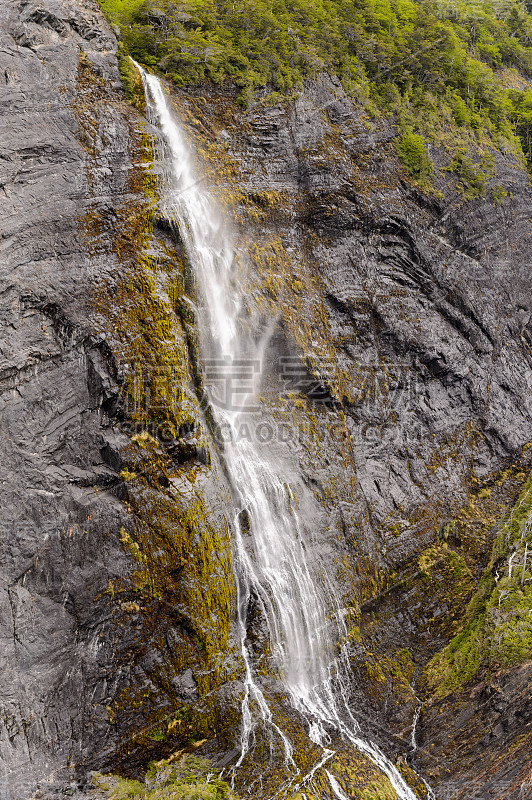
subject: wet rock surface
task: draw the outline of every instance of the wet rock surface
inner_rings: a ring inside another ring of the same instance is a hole
[[[422,775],[427,762],[412,760],[412,723],[422,700],[416,695],[416,678],[430,657],[460,630],[464,610],[490,554],[498,517],[516,498],[530,464],[526,448],[531,436],[530,280],[528,267],[531,229],[528,214],[531,192],[528,177],[513,157],[492,153],[494,166],[485,197],[465,200],[457,189],[457,177],[445,170],[449,159],[443,149],[430,151],[437,169],[432,193],[425,194],[411,182],[396,160],[393,125],[384,118],[372,122],[346,98],[339,83],[324,77],[283,107],[260,101],[243,114],[218,95],[207,95],[207,105],[193,93],[175,93],[175,103],[194,140],[217,138],[223,143],[211,157],[218,170],[217,180],[227,192],[241,192],[237,218],[244,240],[252,241],[251,259],[257,274],[252,289],[277,321],[270,351],[271,429],[287,424],[293,435],[286,447],[273,436],[272,445],[327,512],[316,520],[316,561],[335,566],[347,606],[356,607],[349,652],[354,669],[352,697],[362,729],[391,755],[415,763]],[[486,750],[476,749],[460,792],[470,784],[481,787],[485,764],[501,755],[493,741]],[[446,762],[448,749],[440,741],[432,743],[430,763]],[[507,198],[502,205],[491,201],[493,186],[507,186]],[[441,773],[431,772],[434,789],[450,796]],[[305,366],[286,377],[286,360],[299,358]],[[468,735],[467,725],[457,731],[453,746]],[[521,736],[522,728],[510,726],[509,738]],[[424,716],[420,718],[416,735],[423,735]],[[474,697],[469,712],[476,714]]]
[[[119,346],[97,303],[98,287],[123,275],[126,261],[117,257],[113,225],[120,227],[119,210],[142,199],[134,179],[138,167],[141,118],[125,101],[116,63],[116,40],[94,2],[34,2],[6,0],[0,4],[0,177],[1,318],[0,375],[2,502],[0,548],[0,795],[7,800],[20,800],[49,785],[65,786],[87,768],[116,762],[117,749],[160,716],[196,699],[197,685],[191,668],[207,670],[198,645],[190,645],[191,624],[203,600],[197,595],[194,610],[168,589],[140,595],[133,578],[137,565],[120,531],[134,530],[138,519],[127,501],[132,492],[120,474],[131,456],[123,453],[132,440],[118,426],[128,413],[118,409],[128,365],[121,363]],[[151,712],[128,715],[127,691],[142,697]],[[206,477],[207,491],[222,493],[223,479]],[[212,471],[191,459],[180,468],[182,473],[193,467],[208,474]],[[86,220],[105,222],[88,237]],[[182,656],[187,644],[197,655]],[[230,593],[231,573],[225,579]]]
[[[168,545],[160,586],[140,585],[154,562],[139,560],[133,533],[157,507],[163,532],[191,528],[206,540],[230,518],[230,495],[194,391],[193,368],[184,376],[191,420],[172,441],[134,443],[122,397],[128,374],[123,342],[98,299],[103,285],[117,286],[130,267],[128,210],[145,199],[137,178],[143,129],[141,116],[126,104],[118,75],[115,37],[91,0],[0,1],[0,166],[2,495],[0,581],[0,790],[8,800],[30,797],[38,785],[42,797],[62,796],[70,780],[93,768],[133,771],[183,738],[178,715],[176,738],[162,742],[157,724],[235,676],[230,641],[215,640],[207,661],[200,581],[190,564],[207,562],[210,551]],[[490,537],[476,551],[459,596],[449,599],[450,572],[429,573],[439,586],[433,592],[416,560],[478,489],[511,464],[527,463],[521,451],[532,438],[531,361],[530,185],[513,158],[496,154],[491,186],[503,186],[509,194],[501,205],[487,197],[463,201],[449,172],[438,174],[430,197],[412,184],[396,160],[391,122],[367,119],[332,78],[323,77],[285,106],[262,103],[242,112],[229,94],[175,93],[175,101],[191,136],[214,163],[217,184],[227,193],[238,191],[235,229],[241,240],[255,243],[249,296],[263,303],[265,320],[275,320],[270,351],[265,417],[276,431],[283,422],[292,433],[288,443],[276,439],[271,447],[290,465],[299,491],[320,501],[314,547],[316,562],[327,560],[348,605],[361,612],[351,653],[356,672],[352,692],[364,718],[360,723],[393,755],[406,754],[416,702],[410,683],[422,663],[455,632],[452,625],[488,558]],[[445,798],[452,772],[490,797],[516,797],[527,779],[520,739],[527,731],[525,666],[465,695],[430,708],[420,716],[418,765]],[[207,520],[173,519],[166,509],[177,501],[195,508],[197,492],[205,503]],[[225,555],[212,572],[232,590],[227,540],[215,547]],[[366,668],[370,648],[381,659],[395,653],[382,677]],[[166,232],[160,228],[148,245],[162,264]],[[288,379],[281,357],[303,361],[306,371]],[[175,334],[183,350],[188,346],[183,310]],[[396,570],[392,592],[378,575]],[[445,152],[432,151],[436,167],[447,165]],[[401,647],[410,649],[413,666],[396,656]],[[212,712],[223,718],[223,689]],[[462,554],[466,535],[448,544]],[[390,677],[398,663],[404,675],[395,685]],[[259,620],[250,635],[263,645]],[[514,755],[504,764],[496,758],[509,748]],[[517,483],[499,503],[515,499]],[[450,750],[465,754],[446,764]]]
[[[437,785],[441,796],[460,800],[467,797],[496,798],[515,800],[528,796],[532,790],[532,776],[530,768],[530,737],[532,722],[532,711],[530,707],[530,682],[532,668],[529,662],[511,671],[499,671],[487,681],[472,687],[460,694],[454,694],[429,706],[423,714],[419,750],[416,754],[416,764],[433,784]]]

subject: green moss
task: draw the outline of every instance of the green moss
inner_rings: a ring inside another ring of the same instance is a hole
[[[360,790],[359,791],[358,796],[359,800],[393,800],[397,797],[396,793],[391,784],[386,778],[377,782],[373,781],[366,787]]]
[[[153,235],[153,219],[157,211],[157,180],[151,168],[153,159],[150,137],[141,134],[135,155],[137,167],[133,170],[130,189],[133,197],[117,209],[117,219],[111,230],[105,225],[100,213],[89,211],[82,221],[86,246],[90,254],[98,255],[102,244],[107,248],[110,242],[121,268],[116,278],[100,284],[94,295],[94,304],[115,344],[115,355],[126,375],[121,389],[124,410],[135,431],[148,433],[157,439],[172,441],[183,424],[193,426],[196,401],[190,365],[190,357],[184,323],[178,311],[178,296],[182,293],[184,264],[180,254],[157,242]]]
[[[237,800],[237,797],[226,782],[217,778],[209,761],[191,754],[178,754],[173,757],[150,764],[144,784],[138,781],[109,776],[104,778],[93,776],[93,784],[101,791],[107,791],[106,800]],[[114,783],[112,788],[107,788],[107,783]]]
[[[508,196],[507,191],[501,186],[494,186],[491,191],[491,197],[493,205],[503,205],[505,200]]]
[[[515,505],[507,518],[500,525],[500,531],[494,544],[490,562],[468,606],[464,628],[443,651],[435,656],[426,668],[426,680],[438,696],[444,696],[483,674],[501,667],[506,668],[532,657],[532,528],[529,518],[532,507],[532,476],[527,481]]]
[[[356,751],[349,753],[341,748],[326,768],[335,776],[344,792],[349,797],[357,798],[357,800],[395,800],[396,794],[388,778],[379,771],[375,766]],[[325,785],[323,793],[317,793],[317,797],[330,796],[330,786]]]
[[[139,468],[136,481],[130,487],[130,504],[138,522],[131,534],[122,529],[121,540],[133,557],[138,567],[129,579],[122,584],[122,594],[134,592],[136,602],[149,608],[154,599],[163,600],[177,611],[181,608],[190,610],[190,618],[187,623],[189,634],[205,666],[213,667],[219,657],[227,648],[234,593],[228,531],[226,527],[218,531],[210,521],[201,495],[183,494],[171,490],[163,491],[159,485],[158,476],[166,469],[161,450],[155,455],[147,458],[139,452]],[[209,682],[215,679],[212,674],[204,674],[199,680],[202,693],[211,688]]]
[[[425,784],[421,779],[401,757],[396,765],[399,771],[407,783],[414,792],[418,800],[428,800],[429,797],[427,788]]]

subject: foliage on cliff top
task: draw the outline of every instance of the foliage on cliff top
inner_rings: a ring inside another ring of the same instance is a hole
[[[437,695],[444,696],[485,673],[498,668],[506,668],[532,658],[532,475],[526,483],[521,494],[507,519],[503,522],[494,545],[490,562],[467,609],[465,626],[446,648],[429,662],[426,673],[428,682]]]
[[[229,80],[239,86],[241,102],[247,103],[256,88],[267,86],[287,93],[306,79],[324,71],[337,75],[351,95],[366,102],[368,106],[397,112],[404,132],[423,132],[422,119],[445,108],[452,126],[486,133],[495,143],[516,133],[527,158],[532,161],[532,93],[523,77],[532,75],[532,5],[515,0],[490,0],[435,2],[423,0],[190,0],[99,0],[102,7],[112,21],[120,25],[123,51],[182,86],[209,80],[219,83]]]

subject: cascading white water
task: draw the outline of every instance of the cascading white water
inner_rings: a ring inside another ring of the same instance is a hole
[[[375,745],[359,737],[359,729],[344,700],[342,685],[342,663],[334,657],[335,647],[343,632],[337,623],[329,621],[324,600],[309,568],[305,550],[305,521],[299,518],[290,488],[265,447],[237,435],[243,412],[242,401],[237,409],[212,407],[218,425],[233,434],[225,437],[224,460],[239,505],[234,522],[234,557],[237,588],[237,619],[242,655],[245,667],[241,752],[237,768],[245,757],[256,725],[261,722],[280,742],[286,765],[292,774],[291,791],[306,784],[335,752],[326,747],[329,740],[327,729],[336,731],[386,773],[400,800],[415,800],[415,796],[394,766]],[[258,344],[238,326],[242,300],[233,273],[235,250],[220,215],[203,184],[196,179],[188,146],[173,115],[159,80],[138,66],[144,84],[148,118],[163,134],[162,168],[166,166],[162,196],[163,212],[177,224],[198,284],[198,324],[203,358],[216,361],[218,368],[248,361],[261,362],[264,339]],[[299,777],[288,738],[277,725],[256,678],[247,642],[248,611],[251,595],[258,603],[268,625],[273,661],[292,705],[307,721],[310,740],[321,746],[324,753],[308,775]],[[334,797],[346,800],[337,780],[326,770]]]

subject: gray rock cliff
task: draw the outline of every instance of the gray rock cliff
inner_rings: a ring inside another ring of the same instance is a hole
[[[156,464],[162,453],[155,439],[132,446],[133,422],[127,437],[115,423],[126,414],[120,392],[132,363],[105,312],[105,296],[123,289],[140,253],[118,247],[128,225],[140,225],[134,214],[145,195],[137,176],[143,159],[141,118],[125,101],[116,61],[116,39],[93,2],[6,2],[0,6],[1,66],[1,259],[2,283],[0,364],[2,451],[0,622],[0,795],[10,800],[31,796],[35,787],[66,783],[87,768],[112,763],[119,748],[135,749],[134,733],[150,727],[153,713],[161,715],[198,695],[192,666],[209,675],[214,666],[206,666],[198,617],[203,607],[201,592],[176,555],[170,560],[162,542],[154,558],[166,559],[157,587],[135,576],[145,566],[136,550],[133,558],[127,533],[140,525],[132,495],[120,473],[131,460],[141,465],[151,458],[155,498],[165,502],[170,489],[161,489],[162,471]],[[205,517],[217,517],[225,495],[223,477],[203,465],[193,431],[179,473],[195,468],[212,501]],[[219,570],[225,594],[231,595],[230,555],[218,535],[219,562],[208,561],[201,579],[209,584],[210,570]],[[188,548],[208,551],[208,543],[183,539],[184,521],[176,516],[159,524],[179,541],[185,563]],[[133,724],[124,694],[142,695],[145,712],[135,711]],[[180,491],[191,502],[203,489]],[[213,618],[211,625],[222,637],[225,624]],[[176,325],[175,338],[184,347],[183,330]],[[158,244],[144,241],[141,248],[154,251]],[[121,336],[133,335],[127,318]],[[199,519],[196,534],[203,535]]]
[[[233,653],[231,620],[234,598],[230,545],[231,493],[201,403],[193,324],[184,299],[186,260],[158,214],[150,135],[141,114],[126,102],[118,71],[116,38],[92,0],[0,0],[0,230],[1,548],[0,571],[0,794],[11,800],[83,779],[89,769],[133,771],[186,739],[192,729],[228,751],[241,666]],[[399,691],[390,677],[402,647],[411,651],[407,677],[414,681],[430,657],[449,639],[489,557],[494,519],[515,499],[528,464],[527,444],[532,440],[532,331],[530,183],[513,156],[493,153],[494,169],[485,198],[461,199],[453,175],[438,172],[432,195],[413,185],[396,158],[391,121],[367,119],[335,80],[324,75],[289,102],[272,106],[259,100],[244,113],[229,90],[173,91],[176,108],[229,209],[237,238],[250,264],[249,297],[274,324],[262,414],[274,432],[272,445],[291,466],[295,485],[319,499],[323,515],[316,523],[317,557],[328,558],[353,618],[353,695],[368,731],[395,757],[406,753],[416,701],[408,680]],[[434,759],[447,759],[429,713],[424,744],[436,743]],[[449,548],[469,572],[458,588],[448,565]],[[287,358],[304,364],[303,380],[287,379]],[[428,586],[418,558],[439,547],[428,568],[433,583]],[[477,748],[467,781],[482,773],[484,752]],[[501,185],[508,191],[503,203],[492,203],[490,189]],[[446,154],[433,149],[435,166],[446,167]],[[484,518],[475,512],[489,487]],[[201,723],[182,711],[200,708]],[[523,730],[505,733],[505,748]],[[383,680],[366,666],[379,662]],[[288,442],[277,436],[283,424],[290,433]],[[430,770],[430,759],[420,756],[422,771]],[[463,741],[450,720],[453,742]]]

